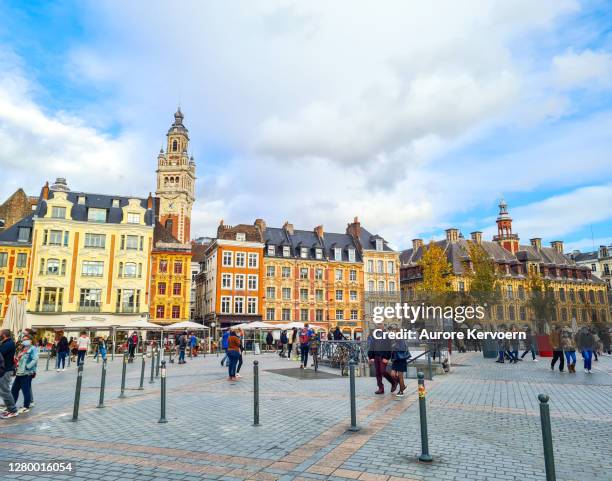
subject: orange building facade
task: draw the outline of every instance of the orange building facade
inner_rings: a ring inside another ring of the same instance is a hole
[[[11,296],[16,296],[19,301],[26,301],[29,288],[30,277],[29,274],[31,256],[32,216],[29,216],[18,222],[0,234],[0,321],[4,319],[10,300]]]

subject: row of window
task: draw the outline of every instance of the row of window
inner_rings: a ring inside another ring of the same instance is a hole
[[[608,276],[610,276],[611,271],[610,269],[610,265],[608,264],[603,264],[603,275]],[[591,269],[593,272],[597,272],[597,264],[591,264]]]
[[[311,249],[307,247],[300,247],[297,251],[300,258],[309,259],[311,253]],[[291,251],[289,246],[279,246],[279,254],[282,253],[282,257],[291,257]],[[342,248],[333,248],[333,260],[342,261]],[[354,248],[347,248],[348,259],[351,263],[356,261],[356,252]],[[267,252],[268,256],[277,256],[277,246],[271,245],[267,245]],[[318,260],[323,260],[323,248],[314,248],[314,258]]]
[[[299,278],[306,280],[311,278],[311,273],[309,268],[304,267],[299,269]],[[324,268],[314,268],[314,280],[324,280]],[[292,269],[291,267],[283,266],[281,269],[281,277],[286,278],[290,278]],[[345,276],[343,269],[335,269],[335,281],[343,281]],[[276,266],[267,266],[266,271],[266,277],[276,277]],[[353,282],[357,281],[357,271],[351,269],[349,272],[349,281]]]
[[[107,209],[99,208],[90,208],[87,209],[87,221],[92,222],[103,223],[107,222]],[[66,219],[66,207],[57,206],[53,206],[51,212],[51,217],[55,219]],[[132,224],[141,224],[141,214],[137,213],[129,212],[127,214],[127,223]],[[118,198],[113,201],[113,207],[118,208],[120,207]]]
[[[572,321],[574,319],[579,322],[582,321],[586,322],[593,321],[597,321],[598,314],[596,310],[580,309],[573,308],[571,310],[565,307],[559,309],[560,317],[560,321],[567,323]],[[527,310],[525,306],[520,306],[517,311],[516,306],[510,305],[508,306],[498,305],[495,308],[495,315],[497,320],[506,320],[513,321],[518,320],[523,321],[527,321]],[[558,320],[558,314],[556,309],[551,310],[551,320],[555,322]],[[601,310],[599,314],[601,320],[606,320],[606,315],[605,310]]]
[[[17,268],[25,268],[27,265],[27,253],[18,253],[16,257],[16,264],[15,264]],[[8,264],[8,252],[0,252],[0,268],[5,268]]]
[[[158,271],[161,273],[168,273],[169,269],[169,261],[165,259],[160,259],[158,266]],[[182,274],[183,270],[183,261],[174,261],[172,267],[172,272],[175,274]]]
[[[259,255],[256,253],[248,253],[248,257],[246,252],[240,252],[224,251],[222,255],[222,265],[225,267],[245,267],[248,265],[249,268],[257,268],[259,263]]]
[[[257,309],[258,301],[257,297],[231,296],[222,296],[221,299],[220,312],[223,314],[257,314]]]
[[[234,289],[239,290],[245,290],[245,278],[247,282],[246,285],[248,290],[258,290],[258,276],[254,275],[234,274]],[[227,273],[223,273],[221,277],[221,289],[232,289],[232,274]]]
[[[173,319],[180,319],[181,315],[181,306],[171,306],[170,311],[170,317]],[[157,319],[162,319],[166,317],[166,311],[165,306],[161,305],[157,305],[156,308],[156,313],[155,315]]]
[[[271,300],[276,299],[276,287],[266,287],[266,299]],[[284,287],[281,290],[282,295],[281,300],[291,300],[292,289],[289,287]],[[304,301],[308,301],[310,292],[310,290],[306,288],[301,288],[299,291],[300,300]],[[315,289],[315,299],[318,303],[324,301],[324,290],[320,289]],[[345,291],[339,289],[335,291],[335,301],[345,301]],[[351,301],[358,301],[358,291],[354,290],[350,290],[348,299]]]
[[[44,312],[61,312],[63,308],[63,300],[64,288],[59,288],[39,287],[37,291],[37,310]],[[138,312],[140,308],[141,289],[117,289],[116,292],[117,299],[116,304],[116,312],[121,313],[127,313]],[[99,288],[86,288],[79,291],[79,302],[78,309],[82,312],[101,312],[103,290]]]
[[[69,247],[70,231],[50,230],[45,229],[43,232],[42,245],[57,246]],[[120,250],[135,250],[144,251],[144,236],[132,235],[121,235],[120,240]],[[83,248],[93,248],[104,249],[106,244],[106,234],[85,233]]]
[[[46,259],[41,257],[39,268],[39,274],[53,276],[53,275],[62,276],[66,274],[66,265],[67,261],[65,259],[61,260],[52,258]],[[119,262],[118,267],[118,277],[123,278],[142,278],[143,268],[143,263],[125,262]],[[104,273],[104,261],[82,261],[81,275],[87,277],[103,277]]]
[[[349,311],[338,309],[335,312],[335,320],[343,320],[347,319],[354,320],[358,320],[358,310],[354,309]],[[328,317],[323,309],[316,309],[314,312],[314,322],[323,322],[329,320]],[[284,308],[280,310],[281,314],[280,320],[285,321],[292,321],[292,309]],[[279,320],[276,316],[278,311],[274,308],[266,308],[266,320],[270,321]],[[299,309],[300,322],[311,322],[309,309]]]
[[[172,286],[172,295],[175,296],[179,296],[181,295],[182,287],[182,283],[178,282],[180,283],[173,283]],[[166,282],[159,282],[158,285],[157,291],[159,295],[166,295],[167,291],[167,287]]]
[[[369,273],[385,273],[384,268],[385,264],[383,260],[378,260],[375,265],[374,260],[369,259],[367,262],[366,271]],[[387,267],[386,274],[395,274],[395,261],[387,261]],[[376,264],[376,271],[373,270]]]
[[[12,293],[21,293],[24,291],[25,279],[23,278],[15,278],[12,285]],[[5,279],[4,277],[0,277],[0,293],[4,292],[5,288]]]
[[[369,280],[367,286],[367,290],[370,292],[384,292],[386,291],[385,287],[386,285],[385,281],[378,281],[376,284],[374,280]],[[388,281],[388,292],[396,292],[396,281]]]

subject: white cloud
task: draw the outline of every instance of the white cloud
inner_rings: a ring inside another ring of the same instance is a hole
[[[612,87],[612,54],[608,52],[598,52],[590,50],[586,50],[579,53],[569,51],[562,55],[556,56],[553,59],[555,80],[560,87],[565,89],[580,88],[608,88]]]

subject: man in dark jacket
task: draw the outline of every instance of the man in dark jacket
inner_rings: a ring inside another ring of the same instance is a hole
[[[374,364],[378,389],[374,394],[384,394],[383,376],[391,385],[391,392],[393,393],[397,386],[397,382],[387,371],[387,365],[391,357],[391,341],[385,338],[378,339],[373,336],[368,353],[368,357],[370,364]],[[380,335],[382,336],[386,331],[381,327]]]
[[[6,407],[5,411],[0,414],[0,418],[5,418],[17,416],[17,408],[11,392],[11,382],[13,374],[15,370],[14,361],[15,351],[16,347],[11,335],[11,331],[7,329],[3,329],[0,333],[0,398],[2,398]]]
[[[551,370],[555,371],[554,370],[557,360],[559,360],[559,371],[562,372],[564,371],[564,357],[563,350],[561,345],[562,335],[562,331],[560,327],[557,327],[550,335],[550,340],[553,350],[553,357],[551,361]]]

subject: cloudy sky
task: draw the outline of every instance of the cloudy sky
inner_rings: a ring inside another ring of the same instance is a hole
[[[3,200],[19,186],[36,195],[44,182],[63,175],[74,190],[146,196],[155,186],[156,157],[179,102],[191,135],[191,152],[197,161],[197,201],[193,216],[193,235],[213,235],[221,217],[229,224],[252,223],[257,216],[276,226],[287,220],[306,230],[323,223],[326,230],[342,231],[355,215],[369,230],[380,233],[400,249],[409,246],[412,237],[437,238],[449,227],[459,227],[466,236],[475,229],[493,236],[499,196],[506,197],[520,239],[566,240],[567,248],[589,249],[612,239],[612,9],[606,2],[561,0],[465,1],[426,2],[408,1],[163,1],[29,2],[0,0],[0,196]]]

